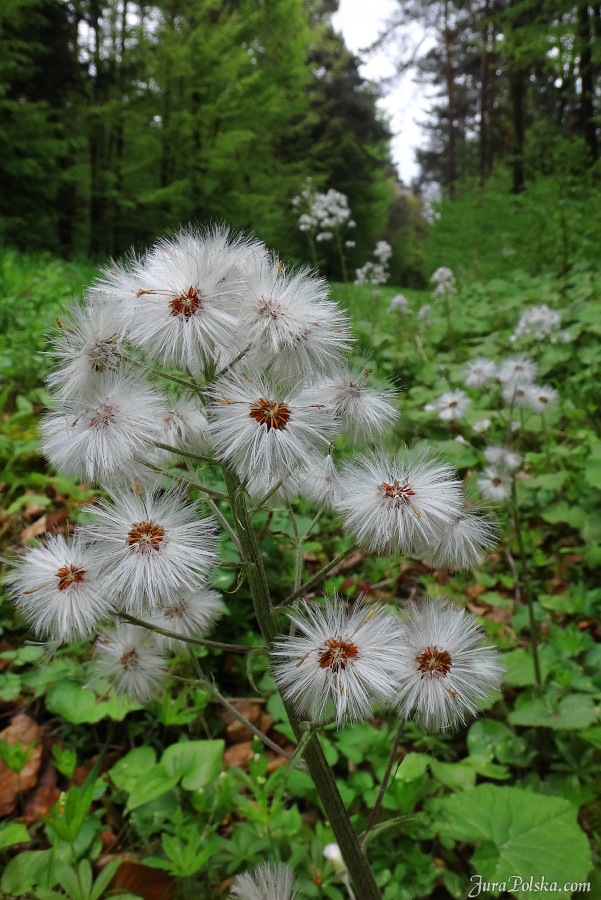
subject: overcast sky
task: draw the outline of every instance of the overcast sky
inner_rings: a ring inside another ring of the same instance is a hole
[[[416,121],[424,120],[428,102],[424,88],[415,84],[412,79],[412,74],[408,73],[399,79],[379,104],[392,117],[391,128],[393,132],[392,153],[402,179],[407,185],[418,172],[414,157],[414,149],[422,145],[423,135]],[[377,38],[385,21],[398,7],[397,0],[340,0],[339,10],[332,18],[333,27],[343,35],[350,50],[356,53],[370,44]],[[375,80],[390,75],[395,71],[388,51],[382,51],[372,56],[360,69],[362,76]]]

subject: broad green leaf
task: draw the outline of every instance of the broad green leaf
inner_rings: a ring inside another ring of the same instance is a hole
[[[513,737],[512,733],[508,727],[503,723],[486,718],[475,721],[470,727],[467,738],[467,743],[470,755],[492,758],[494,754],[494,748],[499,742],[508,737]]]
[[[593,727],[584,729],[579,732],[580,737],[597,748],[601,750],[601,727]]]
[[[20,853],[8,862],[1,879],[0,884],[2,891],[9,895],[19,896],[29,891],[33,886],[44,882],[48,876],[52,865],[53,855],[53,850],[44,850],[40,851],[28,851]]]
[[[552,505],[541,513],[543,519],[548,522],[554,524],[560,522],[565,522],[573,528],[578,529],[583,525],[587,514],[583,508],[569,503],[565,499],[560,501]]]
[[[505,685],[514,686],[523,686],[534,685],[535,681],[534,666],[531,653],[526,651],[522,648],[518,648],[503,654],[502,660],[506,670],[503,681]],[[551,662],[548,655],[542,653],[539,654],[542,679],[545,680],[551,668]]]
[[[24,824],[13,822],[0,827],[0,850],[19,843],[29,842],[30,838],[28,831]]]
[[[466,841],[480,845],[472,857],[472,863],[485,880],[503,882],[516,875],[528,881],[532,875],[536,882],[543,876],[549,882],[557,881],[561,888],[566,881],[585,881],[592,863],[588,840],[577,824],[577,809],[566,800],[515,788],[484,784],[470,790],[431,802],[439,832],[460,841]],[[557,892],[552,896],[568,898],[566,893]],[[520,898],[524,892],[518,891]]]
[[[537,699],[513,711],[508,717],[508,721],[514,725],[545,727],[556,729],[580,729],[588,727],[598,717],[593,700],[588,696],[580,694],[571,694],[563,698],[556,704],[551,704],[548,698]]]
[[[585,465],[584,475],[586,482],[592,487],[601,489],[601,458],[589,457]]]
[[[445,763],[432,758],[430,762],[430,768],[433,776],[443,784],[455,790],[467,790],[475,785],[476,773],[476,769],[467,760],[456,763]]]
[[[138,779],[153,768],[156,763],[156,753],[151,747],[143,746],[145,747],[135,748],[117,762],[110,770],[109,775],[116,787],[130,792]]]
[[[51,687],[47,694],[46,701],[47,708],[52,712],[75,724],[94,723],[108,717],[119,722],[132,710],[141,709],[140,705],[126,697],[111,696],[108,700],[100,700],[92,690],[83,687],[72,681],[63,680]]]
[[[159,763],[138,778],[132,789],[127,802],[127,810],[130,811],[150,801],[171,790],[176,784],[179,779],[179,775],[170,775],[163,764]]]
[[[432,759],[426,754],[416,753],[409,753],[404,757],[396,774],[396,778],[408,782],[414,781],[423,775]]]
[[[166,749],[162,755],[161,762],[168,774],[182,780],[182,787],[187,790],[197,790],[204,787],[218,777],[225,748],[225,742],[221,740],[183,742],[173,744]]]

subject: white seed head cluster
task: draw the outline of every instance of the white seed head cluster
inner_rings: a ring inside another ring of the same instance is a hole
[[[462,389],[458,389],[445,392],[432,403],[427,405],[425,411],[430,412],[432,411],[437,413],[439,418],[444,421],[450,421],[463,418],[471,405],[471,399]]]
[[[533,335],[535,339],[542,340],[560,327],[561,323],[561,315],[558,311],[552,310],[546,303],[529,308],[521,314],[517,327],[509,339],[513,344],[519,337]]]
[[[287,865],[265,863],[248,872],[238,876],[235,881],[230,896],[239,900],[295,900],[297,893],[294,883],[293,871]]]

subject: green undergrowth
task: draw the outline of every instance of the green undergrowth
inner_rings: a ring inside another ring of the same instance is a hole
[[[601,319],[599,275],[583,265],[563,275],[526,273],[510,256],[503,277],[463,280],[447,311],[429,292],[404,290],[411,313],[387,312],[390,299],[399,289],[387,287],[375,298],[368,289],[333,285],[333,293],[352,313],[359,355],[378,380],[399,387],[402,414],[391,440],[392,448],[423,441],[456,466],[474,502],[486,444],[510,441],[523,456],[517,483],[525,547],[534,588],[544,687],[536,694],[526,609],[516,590],[517,539],[505,507],[499,504],[500,543],[483,565],[468,573],[433,572],[422,560],[355,555],[323,585],[352,599],[364,591],[369,601],[400,608],[411,599],[442,593],[474,612],[503,655],[507,671],[502,692],[457,734],[429,736],[407,723],[400,758],[384,800],[380,825],[371,832],[368,854],[385,900],[463,900],[475,875],[508,887],[481,891],[480,897],[525,897],[514,877],[558,883],[557,897],[570,897],[563,884],[591,881],[590,897],[601,896],[601,878],[596,866],[601,832],[601,624],[601,439],[598,414]],[[253,755],[238,765],[222,762],[232,746],[216,707],[196,686],[189,656],[173,660],[167,690],[146,708],[112,697],[102,679],[89,684],[90,641],[61,649],[48,661],[6,599],[0,604],[0,713],[6,721],[23,711],[41,728],[37,740],[61,797],[47,805],[31,802],[33,786],[16,799],[13,811],[0,821],[3,896],[100,900],[124,857],[142,863],[177,897],[223,898],[235,874],[269,858],[292,864],[307,897],[347,900],[346,890],[322,850],[334,837],[304,767],[279,767],[256,739],[248,745]],[[89,487],[49,472],[40,453],[35,424],[46,398],[41,379],[50,366],[45,338],[63,303],[94,277],[89,266],[6,254],[1,255],[2,291],[0,466],[0,532],[5,556],[15,552],[40,523],[61,528],[81,518],[81,506],[94,495]],[[462,387],[465,362],[482,353],[498,362],[522,350],[538,362],[540,382],[557,388],[561,403],[546,417],[517,411],[515,432],[494,384],[468,393],[473,400],[465,419],[448,424],[423,408],[446,390]],[[338,732],[329,726],[321,739],[357,831],[364,830],[385,769],[396,723],[382,717]],[[263,654],[251,654],[248,665],[222,650],[196,648],[198,659],[228,697],[257,699],[272,722],[270,734],[289,747],[293,736]],[[294,534],[289,517],[276,510],[259,518],[261,547],[276,603],[284,599],[294,584]],[[228,642],[257,645],[249,591],[225,565],[214,577],[228,608],[213,637]],[[559,311],[569,343],[510,338],[523,309],[542,302]],[[348,546],[335,518],[325,514],[305,545],[306,575]],[[25,774],[34,747],[0,741],[0,756],[12,771]],[[310,526],[314,511],[301,500],[293,508],[300,533]],[[225,537],[221,558],[236,560],[235,547]],[[218,474],[206,468],[202,479],[219,488]],[[485,433],[472,430],[482,418],[492,422]],[[417,317],[424,304],[432,304],[431,319]]]

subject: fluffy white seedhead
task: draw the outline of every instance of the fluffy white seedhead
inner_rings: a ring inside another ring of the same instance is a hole
[[[532,385],[526,389],[526,396],[525,401],[528,408],[535,412],[542,413],[546,411],[549,407],[557,404],[559,398],[559,394],[553,387],[546,385],[544,386]]]
[[[349,610],[337,596],[331,601],[327,599],[324,607],[303,601],[298,614],[290,615],[296,631],[295,636],[282,636],[273,642],[271,655],[273,676],[285,699],[289,700],[300,714],[318,721],[326,717],[330,708],[334,711],[339,728],[346,721],[360,721],[370,717],[376,704],[386,706],[393,700],[395,692],[394,679],[391,675],[399,649],[398,618],[381,607],[369,607],[360,600]]]
[[[511,476],[506,472],[493,466],[488,466],[482,472],[481,477],[478,478],[477,485],[478,490],[483,497],[494,500],[499,501],[506,499],[511,495]]]
[[[528,397],[529,385],[523,384],[516,384],[512,382],[508,382],[504,386],[501,392],[502,398],[507,404],[518,407],[528,407]]]
[[[429,404],[431,410],[436,411],[440,420],[449,421],[462,418],[468,410],[471,403],[471,399],[462,389],[457,389],[453,391],[446,391],[431,404]]]
[[[233,373],[218,380],[211,391],[212,401],[207,408],[210,443],[222,458],[231,461],[241,478],[253,479],[267,488],[292,474],[298,475],[318,462],[337,430],[334,416],[320,395],[312,389],[295,388],[289,389],[255,372]]]
[[[381,435],[392,428],[399,416],[399,412],[393,404],[399,395],[393,390],[382,390],[368,384],[369,371],[353,371],[345,367],[339,374],[319,385],[319,391],[334,414],[341,432],[348,435],[354,441],[368,440]]]
[[[484,633],[474,616],[454,607],[446,597],[409,604],[402,628],[400,650],[401,664],[398,670],[398,704],[406,718],[414,716],[421,727],[428,731],[437,732],[456,727],[465,721],[466,715],[472,716],[477,713],[479,701],[487,699],[501,684],[503,673],[496,648],[482,645]]]
[[[436,269],[430,279],[430,283],[438,284],[449,283],[453,284],[455,281],[455,276],[450,268],[442,266]]]
[[[49,461],[63,474],[72,475],[92,483],[111,483],[127,481],[140,476],[141,465],[135,462],[135,456],[149,457],[154,450],[152,443],[161,438],[162,422],[167,414],[164,395],[150,387],[141,376],[131,371],[104,375],[95,389],[88,396],[65,400],[59,408],[46,414],[40,426],[43,450]]]
[[[122,360],[121,326],[116,303],[107,296],[98,292],[94,292],[85,305],[77,304],[66,310],[66,315],[57,322],[58,329],[53,338],[54,351],[50,354],[58,361],[59,368],[46,377],[48,386],[58,388],[60,398],[71,398],[80,396],[95,390],[103,375],[116,372]]]
[[[294,876],[292,870],[284,864],[273,864],[267,863],[257,867],[250,872],[237,876],[232,888],[231,897],[237,900],[295,900],[297,893],[294,883]]]
[[[162,429],[161,443],[183,451],[201,456],[209,454],[211,450],[208,440],[208,423],[200,405],[197,397],[184,395],[171,403],[168,413],[161,423]],[[159,458],[169,459],[178,455],[161,449],[158,452]]]
[[[497,367],[495,363],[487,357],[481,356],[477,356],[474,360],[467,363],[465,371],[465,387],[478,388],[497,376]]]
[[[17,562],[10,576],[11,596],[15,605],[24,615],[36,633],[59,643],[84,639],[94,632],[99,622],[107,618],[111,601],[107,599],[103,581],[99,578],[99,561],[96,554],[85,542],[81,533],[77,531],[68,543],[62,535],[46,535],[44,543],[27,549],[24,556]]]
[[[513,334],[509,340],[513,342],[520,336],[533,334],[536,339],[541,340],[552,332],[560,327],[561,321],[561,314],[553,310],[546,304],[532,307],[524,311],[521,315],[517,326]]]
[[[432,560],[435,566],[439,568],[447,567],[453,569],[461,570],[470,569],[482,563],[491,549],[498,542],[498,529],[494,520],[488,515],[481,515],[466,512],[456,518],[454,522],[445,530],[441,541],[432,556]]]
[[[295,481],[295,494],[301,494],[314,503],[324,506],[329,509],[333,508],[340,491],[341,484],[339,475],[334,462],[332,454],[328,453],[316,466],[310,469]]]
[[[530,384],[534,381],[537,371],[537,364],[532,360],[521,355],[505,360],[499,365],[497,375],[500,381],[508,385],[515,386],[525,386]]]
[[[248,268],[242,299],[238,330],[240,347],[252,346],[246,358],[249,364],[264,369],[270,366],[273,372],[288,377],[315,377],[321,374],[333,374],[352,343],[348,318],[341,310],[337,303],[328,298],[329,289],[325,280],[313,274],[307,268],[287,271],[275,255],[256,258],[256,264]]]
[[[92,521],[84,527],[84,532],[102,559],[106,593],[114,603],[128,613],[138,614],[146,610],[151,612],[169,605],[176,590],[201,588],[210,569],[216,562],[216,523],[212,518],[200,519],[200,503],[189,503],[181,489],[171,489],[161,493],[157,488],[138,490],[128,486],[117,492],[106,490],[112,500],[101,499],[97,505],[85,507],[92,516]]]
[[[150,625],[170,631],[186,637],[196,638],[201,636],[210,629],[224,610],[223,602],[220,593],[206,588],[198,588],[194,590],[182,589],[174,591],[168,601],[167,605],[146,620]],[[154,635],[158,646],[166,652],[179,652],[191,646],[184,641],[158,634]]]
[[[421,450],[411,450],[392,459],[386,452],[356,457],[345,464],[341,472],[341,491],[334,508],[342,514],[345,529],[355,536],[360,544],[378,552],[411,554],[418,548],[433,548],[439,544],[446,529],[464,512],[464,493],[453,468]]]
[[[487,461],[492,464],[509,471],[513,471],[519,467],[522,461],[522,455],[516,451],[513,451],[500,445],[490,445],[485,449],[484,454]]]
[[[120,303],[123,327],[129,340],[149,357],[164,365],[175,365],[198,376],[209,362],[229,356],[235,335],[239,298],[242,285],[237,269],[262,245],[243,236],[232,236],[228,228],[219,226],[202,230],[191,228],[179,232],[173,239],[161,239],[140,259],[132,258],[128,265],[113,267],[104,271],[103,289],[111,293]]]
[[[489,429],[492,423],[490,419],[485,418],[485,419],[478,420],[474,422],[472,426],[473,430],[477,433],[481,433]]]
[[[126,694],[139,703],[144,704],[153,698],[162,688],[166,673],[166,662],[159,649],[152,633],[141,627],[129,624],[119,624],[115,630],[102,632],[96,642],[93,668],[95,676],[106,678],[117,695]]]

